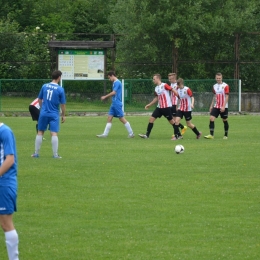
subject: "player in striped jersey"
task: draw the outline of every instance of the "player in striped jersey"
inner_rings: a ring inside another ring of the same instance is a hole
[[[194,107],[194,99],[192,91],[189,87],[185,86],[184,85],[184,80],[180,77],[177,81],[177,95],[180,100],[180,106],[177,111],[176,115],[175,128],[175,135],[172,139],[172,140],[176,140],[181,139],[183,138],[180,132],[179,131],[179,123],[180,121],[183,117],[184,116],[188,127],[192,129],[192,131],[196,134],[196,138],[199,139],[201,136],[201,132],[198,131],[195,125],[191,123],[192,115],[192,110]]]
[[[149,122],[147,128],[146,134],[139,134],[140,137],[145,139],[149,137],[153,127],[154,123],[154,121],[162,116],[164,116],[174,128],[174,121],[172,115],[171,109],[172,105],[170,92],[172,89],[172,87],[165,83],[161,83],[161,75],[156,73],[153,77],[153,81],[156,86],[155,89],[155,97],[150,103],[145,106],[145,109],[147,109],[154,104],[158,102],[158,104],[156,108],[152,114],[149,120]]]
[[[172,115],[175,122],[176,117],[177,107],[178,102],[178,98],[174,92],[173,91],[171,95],[172,105],[172,109],[171,107]],[[168,76],[168,78],[171,84],[171,87],[176,90],[177,88],[177,86],[176,73],[169,73]],[[187,129],[187,126],[183,126],[180,122],[179,124],[179,126],[182,130],[181,131],[182,136],[186,131]]]
[[[229,86],[224,82],[222,82],[222,74],[218,72],[215,76],[215,78],[217,83],[214,85],[212,90],[214,94],[211,105],[210,106],[210,125],[209,123],[210,134],[206,136],[203,136],[207,139],[213,139],[214,137],[214,130],[215,126],[214,122],[216,118],[220,115],[224,124],[224,135],[223,139],[228,139],[228,131],[229,127],[228,120],[228,108],[229,90]]]

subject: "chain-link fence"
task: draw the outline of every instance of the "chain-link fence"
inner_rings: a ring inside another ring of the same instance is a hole
[[[107,112],[110,103],[110,99],[103,101],[99,100],[101,96],[110,92],[112,88],[112,84],[107,80],[90,80],[86,81],[80,80],[63,80],[62,83],[66,93],[67,103],[67,112]],[[50,80],[46,79],[24,80],[20,79],[8,80],[2,79],[0,82],[0,89],[1,93],[0,100],[0,111],[3,112],[28,112],[28,105],[37,97],[42,85]],[[125,112],[141,112],[145,111],[144,107],[154,98],[154,85],[151,79],[125,79],[121,81],[124,83],[124,90]],[[204,112],[208,111],[213,96],[212,87],[215,84],[215,80],[186,80],[185,85],[191,88],[193,92],[195,100],[194,112]],[[239,111],[239,104],[240,100],[239,93],[239,80],[224,80],[230,87],[229,110],[232,111]],[[163,80],[163,82],[168,82],[167,80]]]

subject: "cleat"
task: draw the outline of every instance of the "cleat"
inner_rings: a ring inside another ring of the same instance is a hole
[[[214,139],[214,136],[210,135],[206,135],[208,136],[204,136],[204,138],[209,139]]]
[[[107,136],[108,135],[101,134],[100,135],[96,135],[96,137],[101,138],[106,138]]]
[[[61,159],[62,157],[58,155],[53,155],[53,158],[57,159]]]
[[[184,135],[187,129],[187,126],[183,126],[185,127],[181,130],[181,134]]]
[[[140,137],[144,139],[150,138],[145,134],[139,134],[139,138]]]
[[[45,141],[47,139],[43,137],[42,140]]]
[[[34,158],[39,158],[39,154],[35,153],[30,156]]]
[[[181,134],[179,137],[178,135],[178,140],[181,139],[183,139],[183,136]]]
[[[223,139],[226,140],[229,138],[226,136],[224,136]]]
[[[196,136],[196,139],[200,139],[200,138],[202,134],[202,132],[199,132],[199,135]]]
[[[130,134],[129,133],[128,138],[134,138],[136,136],[134,134]]]

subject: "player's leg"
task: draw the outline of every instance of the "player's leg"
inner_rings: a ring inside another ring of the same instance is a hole
[[[212,108],[211,112],[210,113],[210,119],[209,126],[210,134],[205,136],[204,137],[204,138],[209,139],[213,139],[214,137],[215,121],[215,119],[219,116],[220,112],[220,110],[216,108]]]
[[[16,201],[17,195],[16,190],[15,190],[10,187],[0,187],[0,224],[5,234],[5,238],[8,255],[9,259],[19,260],[18,259],[18,235],[13,223],[13,212],[16,211]]]
[[[58,153],[58,144],[59,146],[58,133],[60,128],[59,119],[60,119],[58,115],[57,117],[52,118],[49,123],[49,128],[51,135],[51,141],[53,156],[53,158],[60,159],[61,157]]]
[[[195,125],[191,122],[192,117],[191,113],[193,112],[189,111],[187,112],[185,112],[185,118],[187,126],[196,134],[196,138],[198,139],[200,138],[202,133],[198,131],[198,130]]]
[[[176,105],[172,105],[171,109],[173,120],[176,121],[176,115],[177,111],[176,107],[177,107]],[[181,133],[182,135],[186,132],[187,126],[185,126],[180,123],[179,124],[179,128],[181,129]]]
[[[35,143],[35,150],[34,154],[31,155],[32,157],[37,158],[39,157],[39,153],[41,146],[43,138],[44,132],[47,128],[49,120],[48,121],[48,117],[40,116],[39,119],[38,124],[38,128],[39,128],[38,132],[36,136]]]
[[[183,112],[181,110],[177,110],[176,115],[174,127],[174,135],[171,140],[175,141],[176,140],[181,139],[183,138],[180,132],[179,127],[180,121],[183,117]]]
[[[130,124],[124,117],[125,116],[119,118],[119,120],[123,123],[125,127],[128,132],[128,138],[133,138],[134,136],[134,134]]]
[[[149,121],[147,127],[146,134],[139,134],[140,137],[145,139],[149,138],[151,132],[154,124],[154,121],[158,118],[156,117],[161,117],[160,113],[160,109],[158,108],[156,108],[149,119]]]
[[[116,116],[116,110],[114,105],[112,103],[111,105],[108,113],[107,122],[103,133],[101,134],[96,135],[97,137],[102,138],[106,138],[108,135],[110,131],[111,130],[113,117]]]
[[[221,113],[221,117],[223,121],[224,125],[224,135],[223,139],[228,139],[228,132],[229,128],[228,117],[228,107],[227,109],[226,107],[225,112]]]

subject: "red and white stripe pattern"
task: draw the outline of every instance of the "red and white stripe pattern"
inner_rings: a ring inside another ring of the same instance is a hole
[[[169,85],[165,83],[161,83],[161,84],[155,87],[155,95],[159,96],[158,97],[158,107],[160,108],[164,108],[171,107],[172,105],[170,94],[171,89],[172,89]]]
[[[216,94],[216,98],[214,107],[220,109],[225,103],[225,95],[228,94],[229,94],[229,86],[225,83],[224,82],[220,84],[215,84],[213,87],[213,93]],[[228,102],[225,106],[225,108],[228,108]]]
[[[177,90],[179,97],[180,101],[180,105],[179,110],[184,111],[190,111],[192,110],[191,105],[191,98],[193,94],[190,88],[186,86],[183,87],[185,88],[177,88]]]
[[[41,109],[40,108],[39,102],[37,97],[34,101],[32,101],[30,105],[32,105],[36,107],[37,109]]]
[[[171,97],[172,105],[177,105],[178,98],[174,93],[173,91]],[[177,83],[171,83],[171,87],[176,90],[177,90]]]

